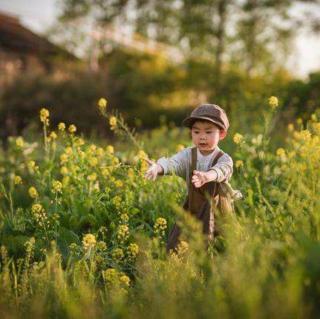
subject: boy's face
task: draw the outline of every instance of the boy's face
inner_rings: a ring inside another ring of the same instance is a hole
[[[222,140],[226,135],[226,131],[222,130],[217,126],[215,124],[208,121],[196,121],[192,126],[191,131],[192,141],[202,154],[205,155],[209,154],[215,149],[221,139]]]

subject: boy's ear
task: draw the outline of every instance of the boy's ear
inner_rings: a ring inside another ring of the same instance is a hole
[[[218,131],[220,132],[220,140],[222,140],[226,137],[227,133],[227,131],[223,130]]]

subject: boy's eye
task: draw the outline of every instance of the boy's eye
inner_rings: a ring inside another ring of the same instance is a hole
[[[213,132],[211,131],[207,131],[206,134],[211,134]]]

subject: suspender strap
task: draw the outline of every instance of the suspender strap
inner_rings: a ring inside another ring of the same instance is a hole
[[[196,170],[197,156],[197,148],[195,147],[193,147],[191,151],[192,152],[191,157],[191,163],[189,175],[189,191],[188,189],[189,206],[188,204],[189,209],[190,209],[193,198],[193,195],[194,187],[192,183],[192,179],[193,171]]]
[[[194,146],[191,150],[192,154],[191,155],[191,163],[189,175],[189,186],[188,184],[189,190],[188,188],[189,194],[188,193],[189,202],[189,207],[190,209],[193,198],[194,185],[192,183],[192,179],[193,171],[196,170],[197,158],[197,148],[195,147]],[[219,159],[223,154],[223,151],[219,151],[215,157],[212,160],[210,167],[215,166]],[[216,182],[214,186],[214,192],[212,193],[216,194],[216,187],[218,186]]]

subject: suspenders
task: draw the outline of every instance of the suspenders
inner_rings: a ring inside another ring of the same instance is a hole
[[[192,159],[189,173],[188,190],[189,207],[190,209],[193,198],[193,192],[196,191],[200,191],[200,189],[195,188],[191,180],[193,171],[196,170],[197,158],[197,149],[198,148],[194,147],[190,150],[192,151],[191,157]],[[210,167],[214,166],[222,155],[223,155],[223,151],[219,151],[217,155],[212,159]],[[214,188],[213,194],[215,194],[217,190],[216,188],[218,187],[218,183],[215,183]]]

